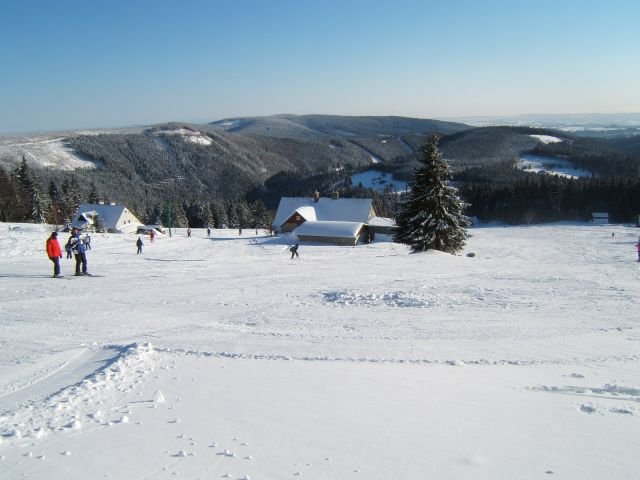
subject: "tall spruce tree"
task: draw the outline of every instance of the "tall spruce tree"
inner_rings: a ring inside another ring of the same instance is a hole
[[[97,187],[93,181],[91,181],[90,185],[89,194],[87,198],[88,203],[94,204],[98,204],[100,201],[100,196],[98,193]]]
[[[57,224],[61,224],[63,221],[63,211],[62,213],[63,203],[62,196],[57,184],[52,178],[49,184],[48,192],[50,207],[49,211],[49,215],[50,223]]]
[[[414,252],[430,250],[431,249],[455,254],[462,249],[468,237],[466,228],[471,224],[463,212],[466,205],[457,195],[457,189],[449,185],[451,174],[448,165],[442,158],[437,146],[437,138],[433,135],[421,150],[421,161],[423,166],[415,170],[408,197],[400,206],[396,222],[398,229],[394,237],[395,242],[409,245]]]
[[[271,220],[264,204],[261,200],[257,200],[252,206],[252,215],[251,226],[254,228],[267,228],[270,226]]]
[[[76,178],[73,174],[64,180],[61,187],[63,208],[65,217],[65,221],[70,222],[77,211],[79,206],[82,202],[82,193]]]
[[[18,221],[22,221],[24,219],[19,215],[20,213],[19,204],[17,191],[19,187],[18,181],[6,173],[4,169],[0,168],[0,222]]]
[[[47,204],[46,200],[41,193],[41,190],[37,180],[28,165],[24,155],[14,174],[21,184],[25,192],[26,192],[29,204],[29,219],[36,223],[45,223],[47,214]]]
[[[225,206],[223,200],[215,200],[211,203],[210,208],[212,215],[212,219],[214,228],[225,228],[228,224],[228,218]]]

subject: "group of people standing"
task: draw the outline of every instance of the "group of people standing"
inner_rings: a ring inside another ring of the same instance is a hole
[[[83,239],[80,235],[80,231],[77,227],[73,227],[69,238],[65,246],[67,254],[67,258],[75,257],[75,275],[78,276],[88,275],[86,250],[91,249],[90,244],[90,238],[88,235]],[[62,250],[58,241],[58,232],[53,232],[46,242],[46,251],[49,258],[54,263],[54,270],[53,277],[57,278],[61,276],[61,272],[59,260],[62,258]]]
[[[87,270],[87,250],[91,250],[91,238],[88,234],[81,238],[80,228],[72,227],[71,234],[65,246],[65,250],[67,253],[67,258],[75,258],[75,276],[90,275]],[[58,232],[54,230],[46,242],[46,250],[48,258],[53,262],[54,266],[53,277],[57,278],[61,276],[60,260],[62,257],[62,250],[58,241]],[[298,251],[299,245],[296,244],[289,248],[291,254],[291,260],[295,257],[299,257]],[[141,237],[136,240],[137,254],[142,254],[142,249],[144,244]],[[155,234],[151,230],[150,237],[150,242],[153,243]],[[190,227],[187,231],[188,238],[192,235]],[[639,262],[640,260],[640,243],[639,241],[638,248]],[[210,236],[211,231],[207,228],[207,235]]]

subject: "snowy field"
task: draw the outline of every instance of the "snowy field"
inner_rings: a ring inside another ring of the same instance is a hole
[[[71,148],[67,144],[66,136],[43,135],[39,136],[20,136],[12,137],[0,136],[0,154],[6,167],[16,168],[22,156],[26,158],[31,165],[35,164],[42,168],[47,168],[72,171],[77,168],[87,168],[91,169],[96,167],[96,163],[80,156]]]
[[[592,177],[592,173],[588,170],[577,168],[570,162],[566,160],[558,158],[541,156],[533,154],[522,155],[518,163],[519,168],[532,173],[540,173],[570,178]]]
[[[410,255],[404,246],[382,241],[353,248],[301,244],[299,259],[290,260],[286,239],[216,230],[211,239],[198,229],[187,239],[183,231],[145,243],[143,255],[136,255],[135,235],[94,234],[89,259],[90,278],[70,276],[73,262],[62,258],[63,279],[51,279],[52,267],[43,250],[50,230],[41,225],[0,225],[0,479],[216,479],[275,480],[291,478],[392,480],[457,479],[637,479],[640,444],[640,268],[634,248],[640,229],[619,225],[598,226],[571,224],[519,227],[474,228],[466,249],[459,257],[435,252]]]
[[[363,187],[381,191],[388,187],[389,187],[394,191],[399,192],[407,190],[408,186],[407,182],[396,180],[392,174],[376,170],[369,170],[352,175],[351,178],[353,185],[357,185],[362,184]]]

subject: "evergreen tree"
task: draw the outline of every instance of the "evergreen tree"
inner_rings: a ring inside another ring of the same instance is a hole
[[[237,228],[241,227],[240,220],[238,216],[237,205],[236,201],[228,201],[230,202],[225,202],[227,217],[228,222],[226,226],[229,228]]]
[[[177,228],[187,228],[189,225],[188,219],[186,215],[185,210],[182,205],[178,204],[174,204],[172,207],[173,221],[173,226]]]
[[[90,184],[90,188],[88,197],[87,198],[88,203],[94,204],[98,204],[100,201],[100,196],[98,193],[97,188],[93,180]]]
[[[153,225],[162,224],[162,219],[161,221],[162,216],[160,207],[157,204],[147,208],[144,216],[144,220],[145,224],[149,225]]]
[[[36,223],[46,223],[47,211],[47,203],[40,192],[36,184],[33,184],[30,192],[31,196],[32,205],[31,216],[32,220]]]
[[[224,203],[220,200],[215,200],[210,204],[210,209],[212,216],[213,227],[219,229],[224,228],[229,224],[228,219]]]
[[[252,227],[257,229],[260,228],[270,228],[271,220],[264,204],[261,200],[257,200],[252,207]]]
[[[437,138],[433,135],[429,141],[421,150],[421,161],[423,165],[414,172],[414,177],[408,197],[400,207],[400,211],[396,220],[398,230],[394,237],[395,242],[409,245],[414,252],[432,249],[455,254],[462,249],[468,236],[466,229],[471,223],[463,213],[466,204],[457,196],[457,189],[449,185],[451,175],[448,165],[442,158],[437,146]]]
[[[211,213],[210,208],[208,203],[199,201],[193,203],[186,208],[185,209],[188,220],[190,226],[194,228],[204,228],[208,227],[211,223]]]
[[[28,165],[24,155],[14,174],[22,186],[27,195],[29,210],[29,219],[37,223],[46,223],[46,214],[47,204],[46,199],[42,196],[40,187],[36,179]]]
[[[209,228],[213,223],[212,219],[212,215],[209,204],[204,201],[198,205],[198,215],[201,220],[203,228]]]
[[[49,213],[49,219],[50,223],[56,224],[60,224],[64,221],[63,204],[62,195],[57,185],[53,179],[49,183],[48,193],[50,206]]]
[[[101,216],[96,214],[93,219],[94,223],[94,228],[96,232],[100,233],[104,233],[106,230],[104,222]]]
[[[11,177],[0,167],[0,222],[19,221],[24,220],[20,207],[18,190],[20,187],[16,179]]]
[[[62,186],[62,191],[65,196],[65,202],[67,205],[69,218],[72,218],[78,210],[78,208],[82,202],[82,193],[80,190],[80,185],[78,185],[78,181],[75,176],[76,175],[71,175],[71,177],[67,183],[66,179]]]
[[[74,175],[71,175],[71,177],[64,180],[61,187],[62,193],[62,197],[64,208],[65,220],[69,223],[77,211],[82,201],[83,196],[78,183]]]
[[[238,222],[238,228],[248,228],[251,226],[252,214],[251,210],[249,206],[245,200],[239,200],[236,205],[236,211]]]

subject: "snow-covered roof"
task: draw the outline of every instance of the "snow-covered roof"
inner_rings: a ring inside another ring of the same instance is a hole
[[[297,212],[308,221],[318,221],[315,208],[311,206],[303,206],[296,209]]]
[[[87,204],[81,204],[79,207],[75,218],[77,218],[81,215],[92,219],[96,213],[101,219],[105,226],[115,226],[125,209],[124,205]]]
[[[378,226],[391,227],[395,226],[395,220],[391,218],[383,217],[373,217],[369,220],[368,225]]]
[[[82,215],[88,219],[93,220],[94,215],[98,214],[106,228],[116,228],[123,214],[128,211],[124,205],[98,204],[85,203],[80,205],[74,217],[72,225],[82,227],[84,222],[77,222],[77,219]],[[141,224],[133,214],[129,212],[132,218],[136,220],[137,224]]]
[[[323,237],[339,237],[354,238],[358,233],[364,224],[360,222],[332,221],[307,221],[295,229],[295,234],[297,235]]]
[[[330,221],[355,222],[368,223],[372,209],[372,199],[366,199],[340,198],[339,199],[325,198],[321,198],[316,202],[310,197],[282,197],[278,208],[274,222],[274,226],[280,226],[297,211],[307,220]]]

